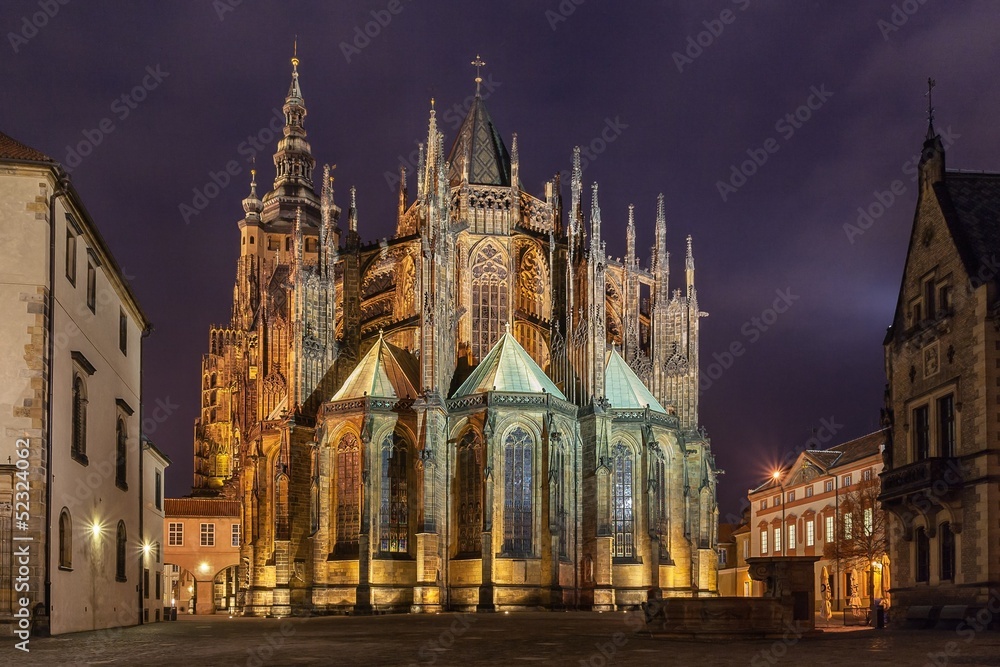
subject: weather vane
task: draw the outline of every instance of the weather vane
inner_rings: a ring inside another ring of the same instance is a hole
[[[481,68],[485,66],[486,62],[482,60],[480,55],[477,53],[476,59],[470,63],[475,67],[476,67],[477,73],[475,80],[477,86],[476,90],[477,96],[480,91],[480,84],[482,83],[481,72]]]
[[[934,116],[934,108],[932,104],[932,90],[936,85],[936,81],[932,78],[928,77],[927,81],[928,85],[928,89],[926,95],[928,98],[928,117],[929,123],[933,124]]]

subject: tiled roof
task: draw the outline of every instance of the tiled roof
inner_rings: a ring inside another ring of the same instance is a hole
[[[942,183],[937,183],[934,187],[950,230],[967,271],[975,285],[980,284],[984,278],[995,281],[999,278],[994,268],[1000,248],[1000,173],[977,173],[948,171]]]
[[[454,394],[455,398],[490,391],[532,393],[549,393],[565,401],[565,396],[516,340],[508,330],[501,337],[490,352]]]
[[[605,379],[605,396],[609,401],[612,408],[644,408],[648,406],[653,410],[666,414],[666,411],[627,364],[624,358],[613,348],[607,357]]]
[[[847,442],[832,446],[825,450],[807,450],[796,457],[796,463],[789,468],[794,469],[802,455],[808,455],[826,471],[853,463],[865,458],[878,455],[886,441],[887,436],[885,430],[880,430]],[[749,491],[753,494],[773,487],[778,488],[782,486],[781,482],[769,477],[765,482]],[[784,472],[788,473],[790,469],[786,468]]]
[[[240,517],[240,501],[221,498],[165,498],[165,516],[170,517]]]
[[[486,185],[509,186],[511,178],[511,159],[506,147],[489,114],[481,97],[476,95],[471,108],[460,128],[448,158],[450,166],[449,182],[453,185],[462,183],[465,161],[469,160],[468,175],[469,183]]]
[[[0,159],[12,159],[45,162],[55,162],[51,158],[37,150],[27,146],[0,131]]]
[[[357,366],[331,400],[336,401],[366,396],[384,398],[416,398],[418,394],[416,387],[418,371],[418,364],[411,353],[387,342],[380,332],[378,340]]]

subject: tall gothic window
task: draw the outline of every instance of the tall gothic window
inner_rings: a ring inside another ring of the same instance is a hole
[[[557,537],[560,557],[568,556],[568,515],[566,499],[567,493],[566,479],[567,475],[567,456],[564,448],[557,444],[553,444],[550,468],[550,478],[555,486],[554,503],[555,523],[557,531]]]
[[[486,244],[476,255],[472,265],[472,353],[477,363],[483,359],[500,337],[503,324],[509,320],[508,297],[508,270],[504,256],[494,245]]]
[[[457,449],[458,518],[458,553],[463,554],[481,554],[481,539],[483,527],[483,448],[480,439],[473,431],[468,431],[461,440]]]
[[[73,457],[86,461],[87,402],[87,395],[85,382],[79,374],[75,374],[73,382],[72,423],[72,447],[71,452]]]
[[[951,528],[950,522],[946,522],[941,525],[940,534],[940,547],[941,551],[940,566],[940,579],[944,581],[954,580],[955,576],[956,554],[955,535]]]
[[[124,521],[119,521],[117,526],[116,537],[116,581],[126,581],[127,536]]]
[[[354,435],[348,434],[341,439],[337,446],[336,461],[336,552],[342,554],[357,553],[360,533],[361,454],[358,440]]]
[[[274,494],[275,498],[275,539],[280,540],[286,540],[290,539],[290,528],[289,495],[288,490],[289,480],[287,474],[281,473],[276,477]]]
[[[916,545],[916,574],[915,581],[920,582],[928,582],[930,578],[930,540],[924,527],[919,527],[916,531],[915,541]]]
[[[613,557],[630,558],[634,556],[634,503],[633,488],[634,466],[631,450],[625,445],[619,442],[612,448],[612,498],[613,502],[612,515]]]
[[[127,436],[125,423],[123,419],[119,418],[116,425],[116,484],[119,488],[127,490]]]
[[[312,472],[310,488],[311,523],[310,527],[313,534],[319,530],[320,514],[320,447],[314,444],[312,455]]]
[[[530,434],[519,426],[511,431],[504,441],[503,459],[504,475],[504,536],[503,553],[510,555],[527,556],[532,554],[533,506],[532,500],[533,466],[533,443]]]
[[[669,542],[668,529],[668,520],[667,497],[668,489],[666,471],[666,463],[663,457],[655,457],[653,464],[653,477],[655,481],[655,498],[654,515],[651,517],[659,534],[660,553],[661,559],[669,560],[668,546]]]
[[[380,551],[384,553],[406,553],[408,545],[408,515],[406,442],[396,434],[385,438],[382,444],[380,456],[381,470],[380,499]]]

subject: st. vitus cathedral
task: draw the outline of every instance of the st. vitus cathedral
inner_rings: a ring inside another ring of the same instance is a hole
[[[586,214],[578,149],[574,154],[569,210],[563,207],[558,177],[545,185],[543,199],[527,193],[520,182],[517,136],[506,145],[478,92],[448,152],[432,108],[411,198],[402,173],[395,237],[364,244],[354,189],[345,220],[325,168],[320,195],[315,192],[315,163],[304,127],[306,111],[296,59],[284,108],[285,126],[274,157],[276,172],[272,190],[259,199],[254,182],[238,224],[240,251],[230,325],[212,327],[202,370],[203,406],[195,427],[195,493],[239,498],[243,509],[238,609],[248,616],[377,611],[499,610],[534,608],[631,609],[651,597],[716,595],[716,471],[708,440],[698,426],[699,311],[691,239],[687,240],[683,289],[670,290],[664,199],[658,200],[651,266],[643,269],[636,255],[634,214],[629,208],[625,261],[606,256],[596,183]]]

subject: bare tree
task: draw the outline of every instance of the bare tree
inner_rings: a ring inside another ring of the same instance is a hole
[[[868,571],[868,594],[874,605],[874,563],[882,563],[888,547],[888,517],[879,505],[880,481],[873,474],[870,479],[863,479],[846,489],[840,499],[839,512],[834,541],[825,543],[824,557],[839,564],[841,570]]]

